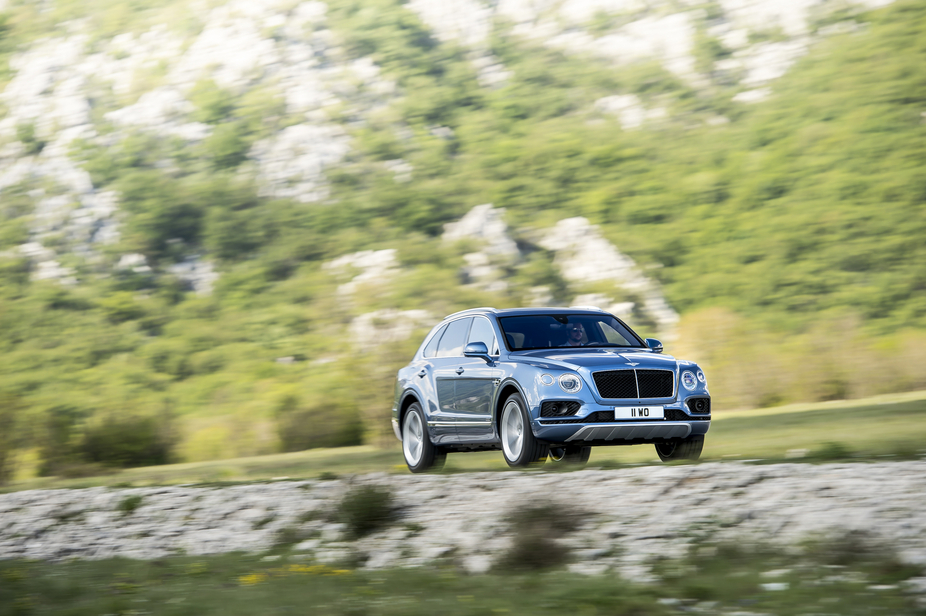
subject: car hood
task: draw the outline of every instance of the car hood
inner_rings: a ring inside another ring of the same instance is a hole
[[[644,351],[640,351],[615,348],[588,348],[575,350],[557,349],[552,349],[518,352],[510,354],[510,359],[514,361],[520,361],[541,367],[545,364],[551,368],[574,370],[585,368],[591,371],[607,368],[623,368],[628,367],[674,369],[676,365],[676,359],[672,356]]]

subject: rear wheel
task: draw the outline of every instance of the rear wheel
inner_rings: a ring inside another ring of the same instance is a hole
[[[548,446],[541,443],[534,437],[525,405],[520,395],[516,393],[509,396],[504,405],[501,418],[500,433],[504,457],[510,467],[519,467],[543,463],[546,459],[548,452]]]
[[[563,447],[550,447],[549,452],[550,460],[558,465],[583,466],[588,462],[592,447],[570,446]]]
[[[426,420],[419,404],[415,402],[409,406],[404,417],[402,434],[403,452],[409,470],[414,473],[422,473],[432,469],[438,469],[442,468],[446,459],[446,452],[434,446],[429,437]]]
[[[704,439],[704,435],[694,435],[680,441],[675,441],[655,444],[656,451],[660,459],[664,462],[675,460],[695,460],[699,459],[703,448]]]

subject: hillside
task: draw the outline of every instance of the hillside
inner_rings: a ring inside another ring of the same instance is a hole
[[[465,306],[592,303],[613,307],[644,333],[666,337],[668,350],[705,363],[718,409],[848,397],[926,387],[926,273],[926,182],[926,7],[916,2],[754,4],[607,1],[460,3],[359,0],[189,3],[165,0],[139,10],[130,2],[5,3],[0,30],[0,321],[1,451],[16,450],[21,469],[77,474],[105,464],[128,465],[255,454],[391,438],[387,420],[393,377],[434,319]]]

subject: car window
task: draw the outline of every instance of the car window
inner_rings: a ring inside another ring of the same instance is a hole
[[[476,342],[483,342],[491,355],[498,355],[498,347],[493,327],[488,319],[480,317],[474,318],[468,341],[469,343]]]
[[[606,314],[556,314],[523,315],[498,318],[499,322],[509,349],[513,351],[523,350],[580,346],[587,347],[610,347],[642,348],[645,344],[629,328],[613,316]]]
[[[427,345],[423,353],[423,357],[434,357],[436,354],[437,347],[440,340],[447,326],[446,325],[442,327],[436,332]]]
[[[444,333],[439,342],[436,357],[451,357],[462,356],[464,342],[473,318],[470,317],[451,322]]]
[[[628,340],[606,322],[600,322],[599,325],[607,341],[607,342],[624,346],[633,346],[632,342]]]

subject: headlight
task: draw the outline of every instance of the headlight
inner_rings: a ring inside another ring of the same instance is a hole
[[[698,370],[697,375],[698,380],[703,384],[706,384],[706,378],[703,372],[704,371]]]
[[[683,385],[686,389],[690,391],[694,390],[697,386],[697,380],[694,374],[689,371],[684,371],[681,376],[681,381]]]
[[[553,376],[548,374],[543,374],[539,377],[544,386],[545,385],[549,386],[554,384],[555,380]]]
[[[576,374],[567,373],[560,376],[559,379],[559,384],[562,390],[567,393],[576,393],[580,391],[582,387],[582,379]]]

